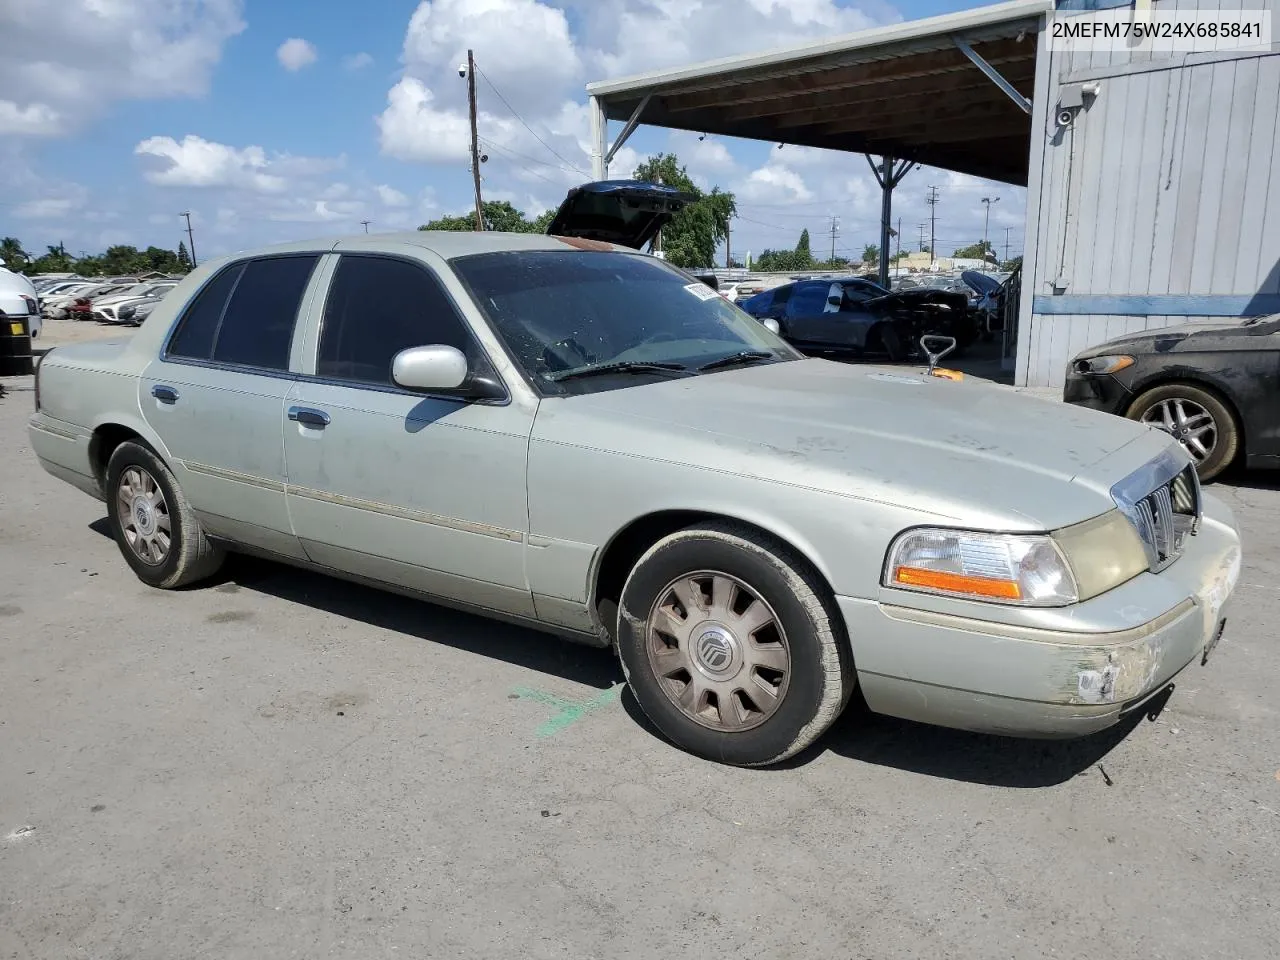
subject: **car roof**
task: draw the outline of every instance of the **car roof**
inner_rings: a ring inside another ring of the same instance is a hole
[[[433,230],[372,234],[357,234],[341,237],[287,243],[240,251],[223,259],[230,261],[282,253],[327,252],[334,250],[376,252],[409,245],[426,249],[446,260],[473,254],[535,250],[601,249],[630,253],[637,252],[628,247],[595,241],[578,240],[534,233],[508,233],[492,231],[437,231]]]

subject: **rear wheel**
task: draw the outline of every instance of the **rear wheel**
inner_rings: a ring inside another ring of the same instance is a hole
[[[1203,388],[1186,383],[1171,383],[1155,387],[1138,396],[1128,410],[1127,417],[1158,427],[1177,439],[1194,461],[1200,480],[1207,482],[1219,476],[1236,458],[1239,448],[1239,429],[1234,416],[1217,395]]]
[[[624,586],[618,624],[619,653],[632,691],[645,714],[668,739],[694,754],[724,763],[748,766],[773,764],[799,752],[819,737],[843,711],[855,683],[840,620],[816,575],[784,545],[739,525],[725,523],[689,528],[662,539],[639,560]]]
[[[197,518],[167,466],[151,449],[137,442],[127,440],[113,451],[106,470],[105,487],[111,528],[121,553],[139,578],[151,586],[170,589],[187,585],[213,575],[223,564],[224,552],[207,539]]]

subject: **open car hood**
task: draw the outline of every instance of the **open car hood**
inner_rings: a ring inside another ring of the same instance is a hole
[[[965,270],[960,275],[963,282],[978,294],[993,294],[1000,290],[1002,285],[999,281],[979,271]]]
[[[652,240],[658,231],[676,213],[695,198],[672,187],[635,180],[615,180],[588,183],[571,189],[547,229],[547,234],[603,241],[639,249]]]

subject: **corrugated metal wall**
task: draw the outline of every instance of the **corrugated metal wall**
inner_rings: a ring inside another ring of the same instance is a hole
[[[1157,60],[1123,51],[1049,56],[1049,113],[1038,133],[1045,137],[1039,195],[1028,202],[1036,205],[1034,263],[1029,263],[1032,315],[1022,323],[1016,381],[1032,385],[1062,385],[1066,363],[1078,351],[1123,333],[1229,313],[1244,315],[1280,311],[1280,164],[1276,163],[1280,85],[1280,43],[1269,53],[1177,54]],[[1058,127],[1054,107],[1065,84],[1099,81],[1100,92],[1068,128]],[[1195,3],[1156,2],[1155,9],[1242,9],[1241,2]],[[1280,30],[1279,0],[1267,0]]]

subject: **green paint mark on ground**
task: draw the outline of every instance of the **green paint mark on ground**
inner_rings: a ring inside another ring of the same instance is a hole
[[[553,707],[558,711],[536,729],[535,736],[542,738],[551,736],[581,719],[588,714],[606,707],[619,699],[623,685],[617,684],[591,698],[580,701],[573,701],[538,690],[521,687],[516,688],[512,691],[517,697]]]

